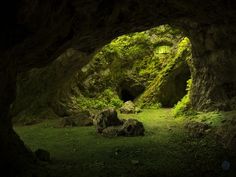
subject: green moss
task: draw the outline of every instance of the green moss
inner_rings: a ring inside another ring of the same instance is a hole
[[[113,108],[117,108],[121,107],[123,103],[119,98],[116,92],[115,92],[111,89],[106,89],[106,90],[96,97],[93,98],[85,97],[82,95],[80,97],[76,97],[75,100],[75,105],[81,110],[100,110],[109,107]]]
[[[175,85],[178,84],[176,81],[179,82],[185,82],[185,80],[179,80],[177,81],[178,74],[184,73],[187,75],[182,79],[190,79],[188,77],[188,71],[189,71],[187,63],[190,63],[191,59],[191,53],[190,42],[188,38],[184,37],[177,43],[174,50],[172,50],[173,54],[169,55],[169,60],[159,63],[162,63],[162,68],[159,72],[156,77],[150,84],[146,89],[145,91],[140,97],[137,102],[143,107],[150,107],[150,105],[155,105],[160,103],[165,106],[169,106],[174,104],[180,99],[179,96],[181,94],[175,94],[176,92],[181,92],[181,90],[177,90],[176,91]]]
[[[121,36],[115,39],[95,53],[91,61],[81,68],[87,58],[81,53],[72,49],[61,55],[57,60],[47,67],[38,69],[34,69],[19,77],[17,98],[12,110],[13,114],[17,117],[21,114],[22,116],[39,118],[41,113],[46,116],[44,113],[50,110],[60,116],[70,115],[79,110],[92,109],[102,109],[106,107],[118,107],[123,103],[120,99],[122,89],[129,90],[134,95],[136,103],[151,108],[158,108],[165,105],[169,98],[173,96],[173,101],[172,105],[177,102],[176,99],[180,99],[175,95],[166,95],[175,92],[170,89],[175,79],[173,72],[182,72],[180,67],[186,67],[184,63],[190,57],[189,53],[191,53],[190,44],[187,38],[183,37],[181,32],[167,25],[163,25],[143,32],[134,33]],[[29,107],[28,103],[31,103]]]
[[[126,82],[130,84],[130,89],[134,85],[139,85],[139,87],[144,87],[146,91],[139,94],[139,98],[135,100],[140,106],[144,106],[147,108],[160,108],[163,102],[164,106],[168,101],[163,100],[159,95],[162,95],[164,91],[171,92],[175,92],[164,86],[168,79],[172,78],[173,72],[180,72],[181,68],[186,67],[184,63],[190,60],[191,56],[191,48],[189,39],[183,36],[179,31],[172,28],[167,25],[164,25],[159,27],[148,30],[144,32],[130,34],[121,36],[114,40],[95,55],[94,59],[86,67],[91,69],[87,69],[87,76],[90,78],[91,85],[96,85],[96,88],[88,86],[85,90],[92,92],[101,93],[105,87],[105,86],[110,87],[115,91],[120,89],[120,83]],[[105,77],[102,73],[108,68],[110,72]],[[179,98],[178,97],[173,99],[174,100],[172,104],[176,103]],[[170,83],[168,87],[172,87]],[[93,79],[95,83],[91,82]]]
[[[69,176],[74,177],[79,175],[83,177],[92,176],[99,176],[108,177],[112,176],[117,177],[121,175],[125,177],[136,176],[198,176],[210,171],[216,176],[224,176],[220,166],[224,150],[216,143],[213,135],[209,134],[208,136],[198,139],[189,138],[184,128],[184,124],[190,117],[178,118],[174,118],[170,109],[161,109],[157,110],[144,110],[139,114],[133,114],[127,115],[119,114],[120,117],[125,119],[130,118],[135,118],[142,122],[146,130],[144,137],[126,137],[106,138],[96,134],[94,127],[57,128],[58,120],[46,121],[36,125],[30,126],[17,126],[15,129],[27,146],[34,150],[42,148],[50,152],[52,158],[52,162],[47,164],[53,176],[61,177],[62,176]],[[217,119],[218,115],[208,114],[207,117],[212,120]],[[132,161],[138,161],[138,164],[133,164]],[[231,173],[235,172],[232,167]]]
[[[173,112],[175,116],[188,115],[194,115],[195,113],[195,112],[191,110],[190,94],[190,91],[192,83],[192,79],[189,79],[187,82],[187,89],[186,87],[187,94],[174,106],[173,111]]]

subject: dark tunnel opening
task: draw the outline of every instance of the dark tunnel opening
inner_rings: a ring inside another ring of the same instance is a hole
[[[135,97],[130,91],[126,89],[122,89],[121,92],[120,96],[121,94],[121,100],[125,101],[123,102],[130,101],[134,101]]]

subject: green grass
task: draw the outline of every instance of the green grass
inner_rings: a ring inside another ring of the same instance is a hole
[[[33,150],[43,148],[51,153],[52,162],[47,165],[50,169],[50,173],[54,176],[62,177],[88,176],[105,177],[138,176],[142,177],[155,176],[165,177],[166,176],[207,176],[208,173],[212,175],[223,176],[227,174],[221,170],[221,156],[222,150],[215,142],[210,135],[204,138],[198,139],[194,139],[190,138],[183,127],[187,118],[174,118],[170,109],[163,109],[153,110],[149,109],[137,114],[128,115],[120,114],[120,118],[135,118],[143,122],[146,131],[144,137],[122,137],[108,138],[97,135],[94,127],[58,128],[58,120],[48,120],[39,124],[28,126],[16,126],[15,130],[29,147]],[[131,163],[138,160],[137,164]]]

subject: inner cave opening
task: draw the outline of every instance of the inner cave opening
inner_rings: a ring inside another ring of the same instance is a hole
[[[125,102],[128,101],[134,101],[135,97],[131,92],[130,94],[130,91],[126,89],[122,89],[121,92],[121,97],[120,95],[121,99],[122,100]]]

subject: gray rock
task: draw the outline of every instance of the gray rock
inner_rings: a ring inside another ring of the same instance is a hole
[[[121,128],[120,135],[125,136],[143,136],[145,131],[144,127],[142,123],[142,122],[139,121],[135,119],[128,119],[123,125]]]
[[[108,137],[116,137],[120,135],[121,130],[121,126],[111,126],[106,128],[102,131],[102,135]]]
[[[122,121],[119,119],[118,118],[116,110],[112,109],[106,109],[102,111],[97,115],[95,117],[93,120],[93,124],[94,124],[96,128],[98,133],[102,133],[103,130],[108,127],[113,126],[117,126],[122,125]]]
[[[120,112],[126,114],[132,114],[136,113],[136,110],[135,105],[132,101],[128,101],[126,102],[125,102],[123,106],[120,108]]]

